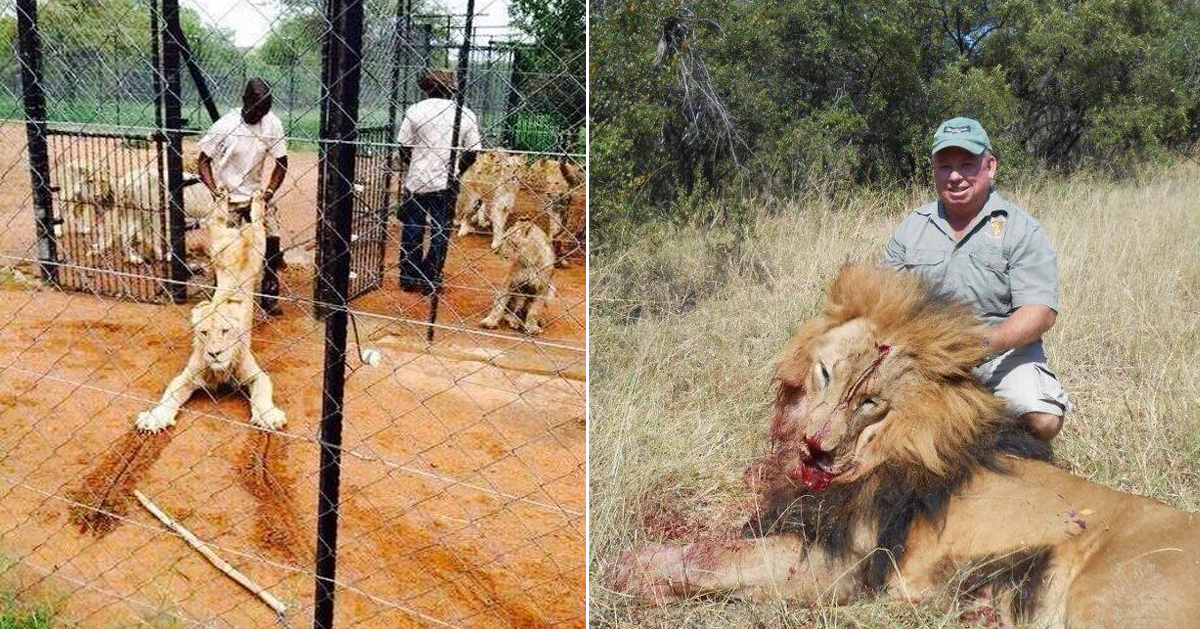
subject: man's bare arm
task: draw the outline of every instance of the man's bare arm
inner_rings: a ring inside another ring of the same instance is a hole
[[[199,152],[197,164],[198,175],[200,179],[215,197],[218,195],[217,188],[213,175],[211,167],[211,158],[203,152]]]
[[[1039,339],[1052,328],[1056,321],[1057,313],[1048,306],[1035,304],[1020,306],[1003,322],[989,329],[986,335],[987,344],[991,352],[997,353],[1026,345]]]
[[[276,159],[268,185],[265,191],[267,198],[271,198],[282,184],[288,170],[288,158],[286,155]]]

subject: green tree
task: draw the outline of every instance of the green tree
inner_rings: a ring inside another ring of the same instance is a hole
[[[522,90],[528,108],[551,112],[562,127],[561,151],[581,152],[582,148],[578,144],[587,106],[586,75],[586,25],[584,0],[513,0],[509,6],[510,17],[515,25],[534,40],[533,45],[522,50],[522,70],[528,78]],[[538,84],[530,85],[529,80],[537,80]]]

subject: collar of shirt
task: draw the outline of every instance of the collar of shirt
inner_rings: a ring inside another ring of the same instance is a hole
[[[985,219],[998,214],[1008,216],[1008,202],[993,189],[984,205],[971,221],[965,231],[961,240],[957,241],[956,246],[963,246],[979,229]],[[936,205],[932,204],[918,209],[917,212],[926,216],[929,221],[950,240],[954,241],[953,230],[945,217],[945,213],[942,201],[938,200]]]

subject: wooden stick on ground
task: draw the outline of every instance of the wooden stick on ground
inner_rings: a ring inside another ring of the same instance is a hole
[[[222,572],[254,594],[270,607],[281,617],[285,616],[286,606],[280,601],[214,553],[206,544],[164,512],[138,490],[133,490],[134,495],[145,508],[165,525],[183,537],[192,547],[203,555],[211,563]]]

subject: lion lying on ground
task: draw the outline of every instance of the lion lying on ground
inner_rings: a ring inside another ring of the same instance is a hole
[[[541,228],[529,221],[521,220],[504,235],[501,253],[512,261],[505,284],[495,301],[491,312],[479,323],[483,328],[495,329],[502,320],[514,329],[519,329],[530,335],[538,335],[542,330],[541,313],[553,289],[551,282],[555,266],[554,252],[549,238]]]
[[[105,209],[111,207],[116,197],[111,183],[103,170],[80,161],[75,161],[63,165],[60,172],[61,177],[57,184],[62,228],[59,233],[70,233],[89,234],[98,229],[100,219]]]
[[[141,430],[156,432],[174,424],[179,410],[197,389],[213,390],[224,384],[248,388],[252,423],[266,429],[277,430],[287,422],[283,411],[274,405],[272,384],[268,375],[258,365],[251,350],[250,333],[253,316],[253,300],[236,296],[230,296],[224,299],[202,302],[193,308],[191,315],[193,350],[183,371],[169,383],[158,405],[138,415],[135,425]]]
[[[1147,498],[1116,491],[1069,474],[1049,463],[1050,450],[1003,414],[1003,403],[978,385],[969,370],[984,359],[980,327],[967,307],[933,296],[916,276],[857,266],[844,268],[828,292],[825,313],[803,325],[778,362],[772,431],[773,451],[763,466],[765,507],[746,527],[748,539],[699,542],[684,546],[653,545],[621,558],[614,579],[617,588],[651,601],[713,592],[754,599],[785,597],[811,604],[845,602],[875,591],[912,602],[958,592],[994,604],[1004,623],[1024,622],[1037,627],[1193,627],[1200,618],[1200,517]]]
[[[109,201],[103,208],[104,226],[103,233],[93,247],[93,253],[105,252],[117,245],[129,264],[140,264],[164,259],[168,235],[164,225],[167,212],[160,199],[160,174],[153,166],[132,170],[110,184],[108,172],[97,172],[93,176],[100,179],[95,185],[110,189]],[[212,196],[203,184],[193,183],[183,188],[184,223],[199,223],[208,217],[214,206]],[[199,179],[197,175],[184,170],[182,179],[186,182]]]

